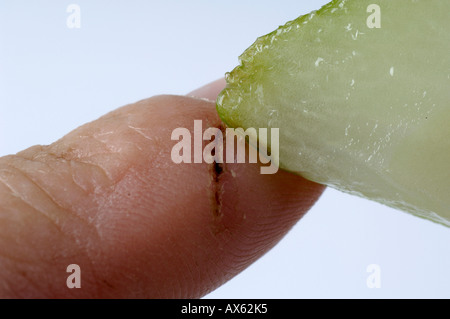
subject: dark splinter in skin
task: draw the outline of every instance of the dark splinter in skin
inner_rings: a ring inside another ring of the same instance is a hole
[[[224,163],[217,163],[215,160],[210,166],[210,170],[212,178],[212,186],[213,190],[212,202],[212,209],[214,216],[219,217],[221,213],[222,199],[222,186],[220,180],[220,178],[224,170]],[[218,128],[219,128],[224,136],[225,128],[220,124]],[[211,151],[211,155],[214,156],[216,155],[216,147]],[[222,141],[222,145],[224,145],[224,141]]]

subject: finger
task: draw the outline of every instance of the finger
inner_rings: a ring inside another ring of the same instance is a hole
[[[212,164],[175,164],[170,157],[172,148],[171,133],[176,128],[188,128],[193,136],[193,120],[201,119],[204,127],[218,127],[222,125],[211,102],[181,96],[157,96],[119,109],[79,128],[49,146],[36,146],[15,155],[0,158],[0,293],[2,297],[126,297],[191,298],[200,297],[217,287],[244,269],[276,243],[311,206],[320,195],[324,187],[282,171],[272,175],[260,175],[259,164],[224,164],[219,174]],[[65,270],[70,263],[81,267],[81,289],[69,289],[65,283],[69,274]]]

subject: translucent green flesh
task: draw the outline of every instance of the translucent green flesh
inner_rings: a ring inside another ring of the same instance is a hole
[[[380,0],[376,2],[381,10],[381,28],[368,28],[366,21],[371,14],[366,11],[372,0],[332,1],[318,11],[301,17],[258,39],[240,58],[241,64],[227,75],[227,88],[218,96],[217,105],[220,116],[230,127],[270,127],[280,128],[280,164],[283,169],[298,173],[311,180],[332,186],[343,191],[363,196],[437,222],[450,227],[450,0]]]

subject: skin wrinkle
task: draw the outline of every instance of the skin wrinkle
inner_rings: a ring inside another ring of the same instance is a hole
[[[69,165],[70,175],[72,180],[74,184],[75,185],[84,192],[84,193],[87,197],[90,193],[89,193],[87,188],[78,181],[75,175],[75,169],[74,165],[77,163],[72,160],[71,159],[68,163]]]
[[[32,278],[34,277],[29,275],[27,270],[22,270],[17,273],[24,279],[24,280],[27,284],[27,288],[28,288],[30,284],[31,284],[35,291],[43,290],[41,285],[39,285],[39,278]],[[44,291],[44,295],[40,298],[48,298],[46,291]]]
[[[15,193],[17,192],[12,188],[9,185],[0,175],[0,179],[0,181],[9,192],[11,195],[15,197],[20,199],[20,195]],[[0,169],[0,174],[1,174],[2,171],[8,171],[4,169]]]
[[[105,168],[100,162],[101,162],[98,157],[102,155],[107,155],[105,154],[94,154],[87,157],[80,158],[80,163],[87,164],[94,166],[98,168],[103,171],[105,175],[110,182],[110,186],[113,186],[117,184],[125,177],[132,166],[131,164],[126,166],[122,164],[120,172],[113,171],[114,175]],[[120,153],[116,153],[107,156],[110,158],[114,155],[119,158],[118,163],[124,162],[120,158]],[[103,165],[107,165],[110,163],[103,163]],[[102,187],[102,189],[107,189],[107,187]]]
[[[100,136],[104,136],[109,137],[112,135],[106,134],[95,134],[95,133],[90,136],[83,136],[83,138],[88,139],[86,140],[92,139],[97,142],[98,142],[103,146],[106,151],[107,154],[114,153],[115,151],[106,141],[100,138]],[[96,146],[96,153],[98,153],[98,149]],[[81,157],[81,158],[89,156],[89,155]]]
[[[32,266],[34,266],[34,260],[28,260],[24,258],[21,258],[16,255],[15,255],[12,253],[8,253],[7,250],[3,249],[2,249],[0,253],[0,258],[6,259],[15,263],[20,264],[26,264]],[[0,238],[4,239],[11,240],[10,238],[4,237],[3,236]]]
[[[193,261],[189,262],[186,262],[186,265],[189,271],[187,272],[186,273],[186,278],[188,278],[192,283],[193,284],[188,286],[193,287],[198,286],[197,282],[199,282],[199,279],[202,277],[203,273],[201,269],[201,264],[200,266],[199,261],[194,258],[189,258]],[[199,245],[196,248],[196,250],[200,250],[206,253],[207,253],[203,247]],[[207,277],[210,278],[209,272],[206,272]]]
[[[175,298],[182,298],[186,296],[191,296],[190,298],[195,296],[194,292],[198,289],[199,285],[198,283],[205,274],[209,274],[209,272],[204,272],[197,269],[202,267],[198,262],[193,255],[188,254],[181,261],[181,266],[184,270],[182,274],[182,278],[177,278],[173,284],[172,297]],[[197,245],[195,248],[195,255],[197,255],[199,250],[203,251],[205,247],[201,245]],[[179,246],[183,242],[174,242],[174,246]],[[190,230],[191,233],[195,233],[195,230]],[[190,284],[186,286],[186,282],[189,282]],[[207,288],[202,288],[204,292]]]
[[[205,272],[207,277],[207,282],[213,284],[215,280],[213,279],[217,279],[219,277],[216,269],[220,269],[220,262],[219,258],[216,256],[208,260],[212,263],[213,267],[211,267],[212,271]],[[203,250],[205,255],[207,255],[207,251],[204,247],[200,246],[197,248]],[[205,287],[203,291],[205,295],[206,294],[211,290]],[[200,266],[198,271],[200,274],[199,279],[203,273],[202,273],[200,269],[202,268]]]
[[[203,233],[203,237],[202,235],[204,241],[209,241],[211,237],[210,236],[212,233],[214,240],[218,240],[220,241],[221,239],[213,235],[215,235],[214,229],[216,229],[217,219],[220,219],[220,216],[217,216],[214,212],[214,206],[212,206],[211,205],[213,214],[212,213],[213,219],[211,231],[208,235]],[[216,277],[213,273],[209,272],[203,272],[199,269],[202,267],[198,267],[197,266],[196,271],[197,276],[193,276],[192,275],[193,279],[197,278],[201,278],[201,275],[207,274],[206,275],[208,278],[209,282],[213,283],[214,282],[213,278]],[[208,250],[206,249],[208,248],[203,245],[196,245],[196,250],[200,250],[204,252],[203,255],[208,255]],[[218,258],[216,257],[212,257],[214,258],[209,258],[209,261],[215,266],[219,266]],[[214,187],[212,191],[211,192],[211,188],[209,186],[209,193],[214,192]],[[197,265],[199,264],[198,263],[194,258],[193,262]],[[205,294],[210,291],[208,291],[205,287]],[[212,164],[208,166],[215,165],[213,164]],[[215,267],[212,267],[213,270]],[[195,283],[195,280],[192,281]],[[226,229],[223,230],[226,231]]]
[[[20,200],[34,211],[39,213],[40,215],[44,217],[53,224],[59,233],[63,234],[61,227],[56,220],[52,219],[49,215],[37,208],[24,197],[24,194],[18,192],[15,188],[8,184],[0,177],[3,183],[5,183],[12,192],[13,196],[19,198]],[[21,175],[29,182],[35,187],[43,192],[47,197],[58,209],[63,209],[50,197],[48,193],[32,180],[31,177],[26,174],[17,168],[13,166],[6,162],[6,165],[14,170]],[[10,173],[14,175],[14,172],[10,172]]]
[[[77,251],[76,255],[80,255],[79,251],[84,252],[80,254],[84,256],[83,260],[91,265],[91,276],[96,277],[95,268],[92,262],[92,254],[88,248],[89,245],[82,243],[76,234],[69,232],[64,232],[58,222],[53,220],[47,213],[40,210],[31,203],[27,201],[21,196],[20,198],[22,202],[32,209],[31,210],[39,213],[54,225],[62,237],[68,238],[73,244],[71,249]],[[55,206],[56,210],[62,214],[69,215],[69,210],[58,204],[56,200],[40,185],[35,182],[31,176],[8,163],[6,165],[16,170],[29,181],[34,185],[35,189],[39,189],[47,199],[49,199]],[[78,214],[71,213],[70,215],[75,218],[83,224],[85,229],[92,229],[94,232],[87,232],[95,235],[100,240],[100,235],[95,224],[92,224],[85,220]],[[97,250],[93,255],[98,255],[99,251]],[[39,163],[44,163],[41,157]],[[39,157],[35,156],[31,159],[36,159]],[[26,160],[31,161],[27,157]],[[13,190],[16,194],[17,191]]]
[[[81,191],[86,195],[91,194],[79,183],[78,183],[73,173],[74,173],[73,169],[74,163],[82,163],[88,165],[94,165],[90,163],[84,163],[79,161],[75,161],[75,159],[65,160],[57,157],[51,158],[52,155],[50,155],[50,160],[48,156],[39,155],[35,155],[30,157],[21,156],[20,153],[13,156],[27,161],[28,161],[46,165],[49,169],[49,171],[52,171],[52,167],[49,163],[51,160],[62,161],[63,164],[67,164],[69,168],[71,177],[74,185],[78,186]],[[39,189],[46,193],[49,198],[59,206],[59,204],[51,197],[49,192],[46,192],[44,188],[42,187],[35,181],[35,183]],[[46,173],[46,171],[42,171],[40,172]],[[101,169],[98,165],[97,167]],[[61,208],[65,209],[64,207]],[[105,175],[107,178],[106,174]]]
[[[24,286],[29,290],[30,284],[36,293],[42,290],[42,285],[37,284],[36,281],[43,278],[36,279],[34,280],[32,275],[35,267],[27,267],[31,262],[27,264],[25,268],[20,268],[21,263],[14,262],[14,270],[15,276],[2,276],[2,283],[6,284],[7,288],[12,294],[12,296],[20,296]],[[5,266],[2,270],[3,274],[4,273],[9,271],[9,265],[5,265]],[[11,278],[17,279],[14,282]],[[14,277],[19,276],[19,280]],[[31,276],[27,275],[31,272]],[[45,294],[43,297],[45,298]]]
[[[90,135],[78,135],[71,137],[75,133],[71,132],[69,138],[73,138],[69,146],[64,139],[48,146],[47,154],[55,157],[56,160],[60,159],[68,161],[73,159],[78,160],[84,159],[88,159],[96,155],[111,155],[116,153],[113,148],[104,141],[98,138],[96,134]],[[78,147],[82,144],[83,148]]]
[[[240,237],[242,241],[251,242],[254,247],[259,247],[263,249],[267,248],[268,243],[267,242],[267,238],[281,238],[281,236],[285,234],[277,227],[272,226],[269,228],[262,228],[257,224],[254,230],[255,231],[244,234]],[[246,251],[249,249],[245,246],[241,249],[236,249],[236,251],[240,250],[242,251]]]
[[[284,234],[283,230],[278,227],[271,226],[271,231],[266,234],[265,230],[258,227],[251,232],[245,233],[239,236],[241,242],[253,243],[250,245],[242,245],[233,247],[232,253],[235,258],[233,259],[236,265],[242,265],[243,269],[247,263],[249,259],[255,259],[259,256],[261,252],[264,252],[274,246],[277,240],[273,241],[274,242],[267,241],[267,238],[281,238]],[[238,259],[242,262],[237,263]]]
[[[4,249],[0,254],[0,258],[2,266],[2,278],[1,282],[5,282],[9,280],[9,278],[14,278],[14,283],[11,279],[11,285],[8,284],[9,290],[12,294],[12,296],[25,296],[40,295],[40,299],[46,297],[45,291],[40,283],[43,282],[45,283],[50,282],[44,278],[52,274],[45,271],[45,269],[50,269],[55,265],[52,261],[54,258],[47,260],[41,256],[36,259],[36,255],[31,255],[35,258],[27,259],[20,258],[16,255],[9,254]],[[36,268],[43,269],[44,276],[36,278],[36,281],[33,281],[33,275],[36,271]],[[9,265],[14,264],[13,271],[10,272],[15,275],[8,276],[8,263],[5,264],[5,260],[10,261]],[[18,275],[26,282],[17,281],[16,275]],[[25,286],[27,291],[25,295],[20,292],[23,290],[22,286]],[[36,289],[30,292],[30,285]],[[30,276],[26,275],[31,272]],[[3,294],[6,290],[2,290]],[[53,279],[55,277],[49,276]],[[43,290],[44,295],[41,294]]]
[[[181,288],[183,288],[182,282],[189,282],[192,284],[187,286],[189,290],[193,286],[197,286],[197,280],[199,272],[198,271],[199,264],[197,260],[192,255],[188,255],[184,258],[180,260],[183,267],[186,271],[183,272],[182,275],[184,278],[184,280],[177,278],[176,284]],[[197,252],[204,249],[199,245],[195,245],[195,251]],[[179,242],[174,241],[172,244],[175,246],[180,246]],[[177,289],[179,296],[183,296],[183,293],[180,293],[180,289]],[[193,233],[193,230],[188,232]]]
[[[42,192],[45,198],[49,199],[51,203],[53,203],[58,213],[65,214],[65,216],[69,216],[73,217],[84,225],[86,230],[87,229],[93,230],[93,232],[89,232],[97,236],[97,238],[100,238],[100,235],[96,226],[81,216],[81,214],[77,213],[71,209],[66,208],[55,199],[51,194],[51,192],[47,191],[40,183],[34,180],[30,175],[26,173],[14,166],[8,163],[5,164],[14,168],[36,187],[36,189]],[[55,225],[58,229],[61,234],[68,235],[62,229],[58,222],[52,219],[47,213],[42,211],[38,209],[31,203],[25,201],[31,208],[39,212],[44,216],[47,216]],[[64,164],[68,164],[66,160],[64,160]],[[71,238],[76,241],[75,237]]]
[[[0,280],[0,283],[1,291],[10,291],[14,290],[11,288],[15,285],[13,285],[8,282],[12,280],[11,279],[9,280],[4,279],[6,280]],[[7,278],[12,278],[9,276],[4,276]],[[6,269],[3,269],[3,273],[5,270]],[[0,260],[1,262],[1,258]]]
[[[10,276],[3,276],[2,277],[2,281],[6,286],[5,290],[2,291],[9,293],[8,294],[9,298],[15,299],[15,296],[19,296],[22,294],[23,288],[26,284],[23,283],[23,277],[19,274],[17,270],[15,270],[13,276],[11,276],[15,279],[16,276],[19,276],[19,280],[17,280],[10,279]]]
[[[90,267],[87,272],[91,275],[84,281],[85,286],[87,280],[90,288],[91,286],[93,290],[93,296],[100,297],[101,286],[97,285],[101,276],[97,269],[95,260],[98,260],[100,254],[105,259],[103,250],[101,249],[101,245],[96,245],[93,250],[89,243],[83,246],[78,244],[79,249],[81,249],[80,255],[86,258],[79,258],[83,260],[83,272],[85,272],[85,263],[89,264]],[[97,227],[95,227],[95,233],[99,242],[103,241],[102,240],[99,231]]]
[[[92,192],[89,191],[89,186],[85,185],[82,184],[77,175],[81,172],[78,170],[83,170],[83,167],[90,167],[88,168],[90,169],[95,168],[99,170],[108,181],[110,180],[104,171],[104,170],[97,165],[92,163],[85,162],[79,161],[75,161],[71,160],[70,163],[71,176],[74,183],[80,188],[88,195]],[[93,190],[94,195],[99,186],[95,185],[94,186],[93,183],[90,185]],[[84,166],[82,167],[78,166],[76,165],[82,165]]]
[[[107,150],[108,157],[112,156],[112,155],[116,154],[119,158],[120,163],[126,163],[122,156],[125,151],[121,149],[119,151],[110,145],[115,143],[109,141],[105,141],[97,136],[100,134],[95,134],[95,133],[91,136],[97,141],[103,144]],[[110,176],[102,166],[98,163],[90,163],[96,165],[103,170],[110,180],[111,179],[113,181],[113,185],[119,184],[121,180],[125,177],[132,168],[132,164],[125,167],[121,164],[123,172],[114,180],[112,176]],[[145,138],[149,140],[152,140],[141,131],[143,129],[139,129],[128,123],[127,128]],[[138,143],[125,141],[125,143],[131,144],[134,147],[138,149],[138,151],[143,151],[142,147]],[[106,136],[111,139],[114,140],[116,134],[110,134],[107,132],[99,135]],[[127,115],[127,123],[132,122],[132,117]],[[85,157],[80,158],[81,162],[88,163]],[[96,154],[92,154],[88,157],[91,158]]]
[[[54,168],[49,164],[52,160],[59,161],[63,163],[67,163],[72,170],[74,163],[79,163],[88,165],[92,165],[100,169],[104,174],[109,180],[108,176],[102,167],[93,163],[83,161],[82,158],[75,158],[64,159],[64,156],[60,156],[56,153],[50,152],[43,154],[39,154],[31,155],[31,157],[27,156],[23,156],[22,152],[14,155],[14,157],[23,159],[27,161],[35,162],[46,165],[51,172]],[[81,190],[85,191],[84,187],[78,184],[74,178],[72,178],[75,184],[79,185]],[[43,147],[41,146],[40,153]],[[51,146],[46,146],[47,149]],[[27,154],[29,154],[26,149]],[[34,147],[31,148],[34,149]]]
[[[252,243],[252,244],[251,248],[245,247],[237,247],[237,248],[233,250],[233,256],[237,259],[246,261],[245,260],[252,257],[260,251],[265,251],[267,248],[267,242],[264,241],[264,237],[259,236],[255,237],[253,237],[247,236],[246,238],[242,237],[242,240],[245,240]]]
[[[105,162],[101,160],[100,157],[107,156],[108,162],[115,157],[115,160],[122,164],[124,161],[121,152],[111,147],[108,143],[111,144],[109,141],[105,141],[97,135],[107,136],[113,140],[114,136],[109,136],[111,135],[107,132],[103,134],[92,134],[92,136],[85,136],[82,138],[88,140],[84,143],[88,145],[95,144],[89,141],[99,142],[103,149],[99,149],[97,146],[93,147],[89,146],[90,151],[86,154],[78,154],[78,156],[72,159],[80,163],[88,165],[92,165],[100,169],[104,174],[109,181],[111,186],[119,182],[121,178],[126,175],[127,171],[130,168],[123,165],[121,165],[122,171],[118,173],[119,172],[114,172],[113,176],[101,163]],[[80,143],[79,138],[80,137],[76,137],[75,143]],[[58,152],[60,147],[56,147],[56,149]]]
[[[114,147],[111,142],[112,141],[105,141],[99,138],[98,134],[95,134],[91,136],[94,140],[99,142],[104,145],[106,150],[105,153],[102,153],[96,152],[92,155],[103,154],[112,155],[116,155],[120,156],[128,152],[128,150],[124,150],[121,144],[120,147]],[[143,149],[141,148],[135,143],[124,141],[124,144],[127,145],[131,144],[132,146],[137,148],[140,152]],[[90,155],[86,156],[84,156],[80,157],[80,159],[88,157],[90,157]]]

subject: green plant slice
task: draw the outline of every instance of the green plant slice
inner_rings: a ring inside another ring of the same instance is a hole
[[[450,227],[450,0],[369,0],[341,0],[331,2],[319,10],[303,16],[260,38],[240,56],[240,65],[227,75],[227,87],[217,98],[217,109],[223,121],[231,127],[279,128],[280,168],[300,174],[310,180],[377,201]],[[371,11],[371,4],[376,4],[381,11]],[[370,23],[380,21],[379,28]]]

